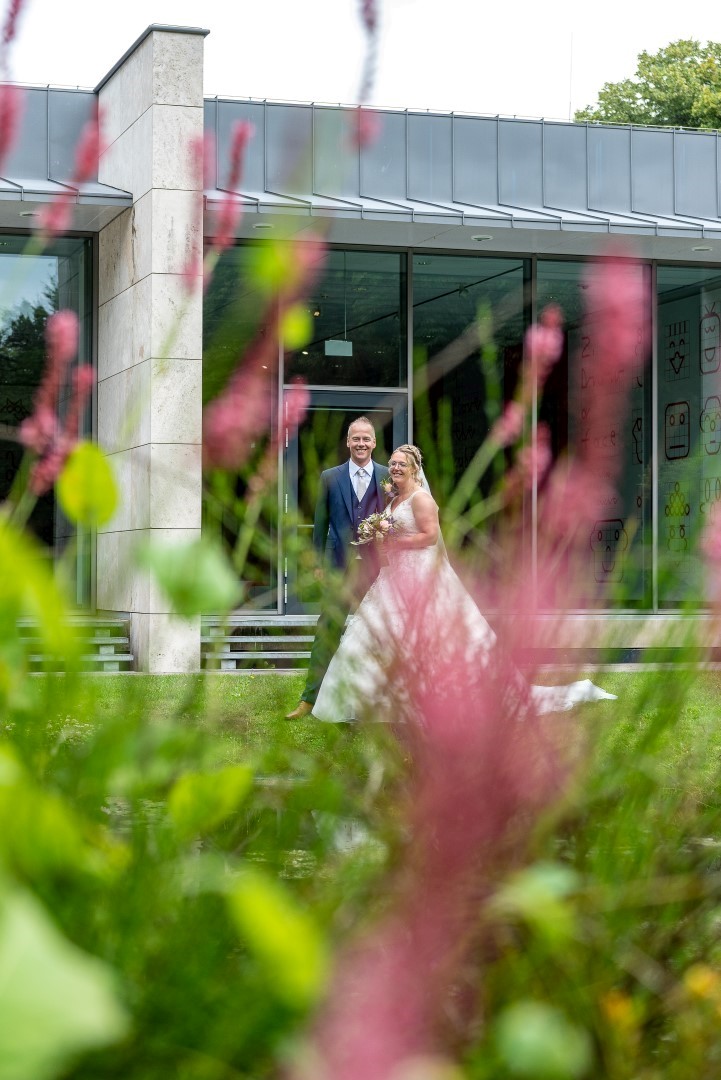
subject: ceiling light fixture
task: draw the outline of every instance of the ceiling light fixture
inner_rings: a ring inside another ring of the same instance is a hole
[[[269,230],[274,228],[274,225],[270,223],[260,222],[253,225],[253,229],[258,230]]]
[[[471,240],[478,242],[482,242],[492,240],[493,236],[489,234],[475,234],[477,235],[472,235]]]
[[[711,251],[712,249],[711,245],[698,245],[691,248],[695,252],[704,252]]]

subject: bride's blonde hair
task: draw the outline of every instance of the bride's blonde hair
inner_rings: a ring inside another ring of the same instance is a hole
[[[413,478],[417,483],[422,467],[422,454],[419,448],[412,444],[402,444],[395,449],[393,453],[403,452],[409,462]]]

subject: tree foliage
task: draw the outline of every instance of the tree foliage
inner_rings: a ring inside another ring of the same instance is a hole
[[[575,120],[698,128],[721,128],[721,43],[709,42],[703,47],[697,40],[674,41],[654,54],[643,51],[639,56],[635,76],[616,82],[607,82],[599,92],[598,102],[575,113]]]

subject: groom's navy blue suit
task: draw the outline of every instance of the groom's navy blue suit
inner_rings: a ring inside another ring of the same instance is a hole
[[[373,462],[373,472],[363,499],[359,502],[351,480],[349,462],[324,471],[321,475],[319,493],[314,518],[313,541],[322,565],[346,572],[351,561],[357,573],[353,590],[356,600],[360,599],[377,575],[379,569],[375,544],[352,548],[351,541],[356,540],[359,523],[373,513],[381,511],[385,505],[385,496],[380,482],[389,475],[388,469]],[[344,595],[325,596],[311,652],[305,688],[300,699],[313,705],[330,660],[338,646],[351,605],[350,590],[344,590]]]

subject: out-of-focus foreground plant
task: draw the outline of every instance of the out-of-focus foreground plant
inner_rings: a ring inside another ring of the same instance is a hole
[[[250,680],[244,721],[219,709],[213,680],[190,679],[180,700],[151,704],[152,682],[130,676],[110,699],[101,681],[83,678],[61,571],[54,576],[25,528],[33,498],[54,483],[67,517],[85,528],[106,522],[116,507],[113,479],[100,450],[76,437],[88,376],[75,374],[73,404],[60,418],[57,407],[77,345],[72,316],[60,312],[47,327],[48,367],[31,419],[16,434],[28,453],[0,516],[0,1080],[40,1080],[44,1077],[222,1080],[290,1075],[332,1080],[656,1078],[714,1078],[719,1072],[721,877],[718,828],[721,761],[714,694],[687,703],[691,677],[679,670],[614,682],[618,706],[542,719],[534,714],[515,664],[540,607],[574,603],[584,539],[619,468],[614,455],[584,452],[555,463],[534,408],[561,347],[562,313],[553,307],[528,332],[518,390],[506,404],[493,380],[493,328],[485,311],[467,334],[471,349],[479,346],[489,379],[488,436],[442,509],[451,553],[473,592],[482,597],[484,533],[493,519],[496,582],[518,619],[501,648],[476,663],[463,646],[464,622],[439,627],[426,617],[432,597],[412,597],[406,648],[389,657],[389,725],[303,731],[265,722],[263,739],[247,733],[263,691]],[[209,506],[242,521],[229,558],[214,544],[142,555],[183,616],[231,608],[240,596],[239,582],[271,526],[277,443],[267,406],[280,334],[300,347],[306,330],[302,303],[323,260],[323,236],[311,244],[267,245],[254,270],[265,303],[257,333],[232,363],[207,405],[205,446]],[[630,262],[609,257],[595,280],[594,311],[606,319],[605,371],[635,361],[642,298]],[[530,495],[538,498],[539,574],[529,561],[521,527]],[[237,205],[230,199],[205,257],[206,280],[232,233]],[[29,678],[31,649],[57,661],[63,672]],[[378,17],[375,4],[362,4],[371,67]],[[297,428],[308,400],[300,384],[285,421]],[[429,461],[444,459],[429,425],[418,438]],[[238,176],[248,129],[237,130],[230,169]],[[16,99],[0,98],[0,133],[10,126]],[[434,371],[432,359],[418,380],[419,408]],[[595,420],[601,431],[612,402],[600,394]],[[714,525],[705,540],[710,560],[718,561]],[[198,260],[188,270],[188,288],[200,287]],[[28,617],[36,629],[33,643],[19,629]],[[82,158],[101,142],[90,133]],[[47,234],[66,207],[42,223]],[[372,137],[359,120],[356,139]]]

